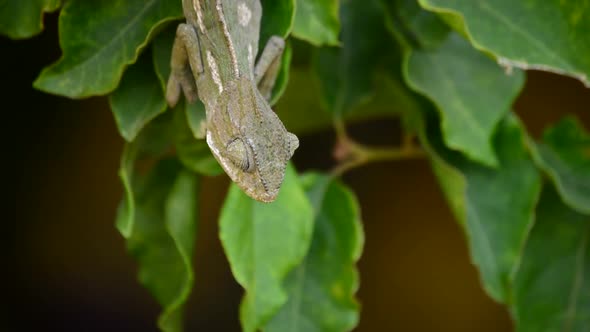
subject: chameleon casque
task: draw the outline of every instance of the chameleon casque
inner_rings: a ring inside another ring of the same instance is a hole
[[[299,145],[297,137],[287,131],[268,103],[279,69],[285,41],[276,35],[270,38],[256,63],[262,7],[259,0],[183,0],[183,10],[187,22],[178,26],[172,53],[171,70],[165,98],[171,107],[176,105],[182,92],[189,103],[199,98],[206,108],[206,141],[214,156],[229,176],[247,194],[258,201],[271,202],[276,198],[283,180],[287,163]]]

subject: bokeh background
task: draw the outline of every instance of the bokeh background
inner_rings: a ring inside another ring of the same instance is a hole
[[[46,17],[47,30],[31,40],[13,41],[0,37],[0,73],[3,147],[2,165],[7,197],[2,215],[7,255],[2,273],[8,297],[0,330],[13,331],[156,331],[157,303],[136,280],[137,264],[127,255],[123,239],[114,228],[114,215],[123,191],[116,174],[123,141],[117,132],[106,98],[70,100],[35,91],[30,85],[42,68],[59,58],[56,15]],[[463,233],[451,215],[426,159],[374,164],[348,172],[343,179],[356,193],[360,202],[366,235],[364,252],[359,264],[361,285],[358,296],[362,305],[361,321],[357,331],[513,331],[508,312],[487,297],[480,286],[477,272],[470,262]],[[238,309],[242,291],[232,277],[218,239],[217,216],[229,183],[225,175],[205,180],[201,194],[202,198],[195,259],[196,282],[187,311],[187,331],[239,331]],[[567,113],[576,114],[588,128],[590,123],[590,90],[575,80],[547,73],[529,72],[525,89],[514,106],[532,134],[538,138],[545,127]],[[301,146],[294,158],[298,170],[327,170],[332,166],[331,149],[334,139],[333,131],[325,129],[301,135]],[[351,125],[352,136],[364,143],[395,144],[400,124],[394,120],[374,120]],[[287,92],[289,100],[304,98],[315,90],[290,87]]]

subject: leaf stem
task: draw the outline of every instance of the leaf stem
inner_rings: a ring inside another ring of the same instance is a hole
[[[376,148],[363,145],[353,140],[348,134],[344,122],[341,118],[336,118],[334,122],[334,126],[337,138],[337,142],[333,152],[334,158],[340,162],[335,167],[331,172],[333,176],[340,176],[350,170],[372,162],[414,159],[425,157],[425,152],[414,143],[414,136],[408,133],[404,133],[401,146],[388,148]]]

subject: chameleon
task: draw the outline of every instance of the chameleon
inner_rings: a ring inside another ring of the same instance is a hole
[[[272,89],[277,78],[285,42],[279,36],[271,36],[257,60],[262,7],[259,0],[182,0],[183,10],[186,22],[178,25],[172,49],[171,70],[166,89],[166,99],[169,106],[174,108],[182,94],[190,104],[199,98],[205,106],[204,135],[211,152],[231,179],[250,197],[261,202],[271,202],[276,199],[283,181],[287,164],[299,145],[298,137],[288,131],[269,105]]]

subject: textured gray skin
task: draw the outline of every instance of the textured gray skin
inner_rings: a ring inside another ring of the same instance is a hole
[[[206,110],[206,138],[212,153],[232,180],[249,196],[263,202],[271,202],[276,198],[283,180],[287,163],[299,144],[297,137],[287,131],[282,123],[269,106],[268,101],[277,76],[284,44],[281,38],[274,36],[270,39],[254,67],[254,60],[258,51],[258,40],[262,10],[259,0],[182,0],[187,24],[179,25],[171,59],[172,72],[168,82],[166,99],[172,108],[178,101],[182,92],[190,103],[198,97],[204,103]]]

